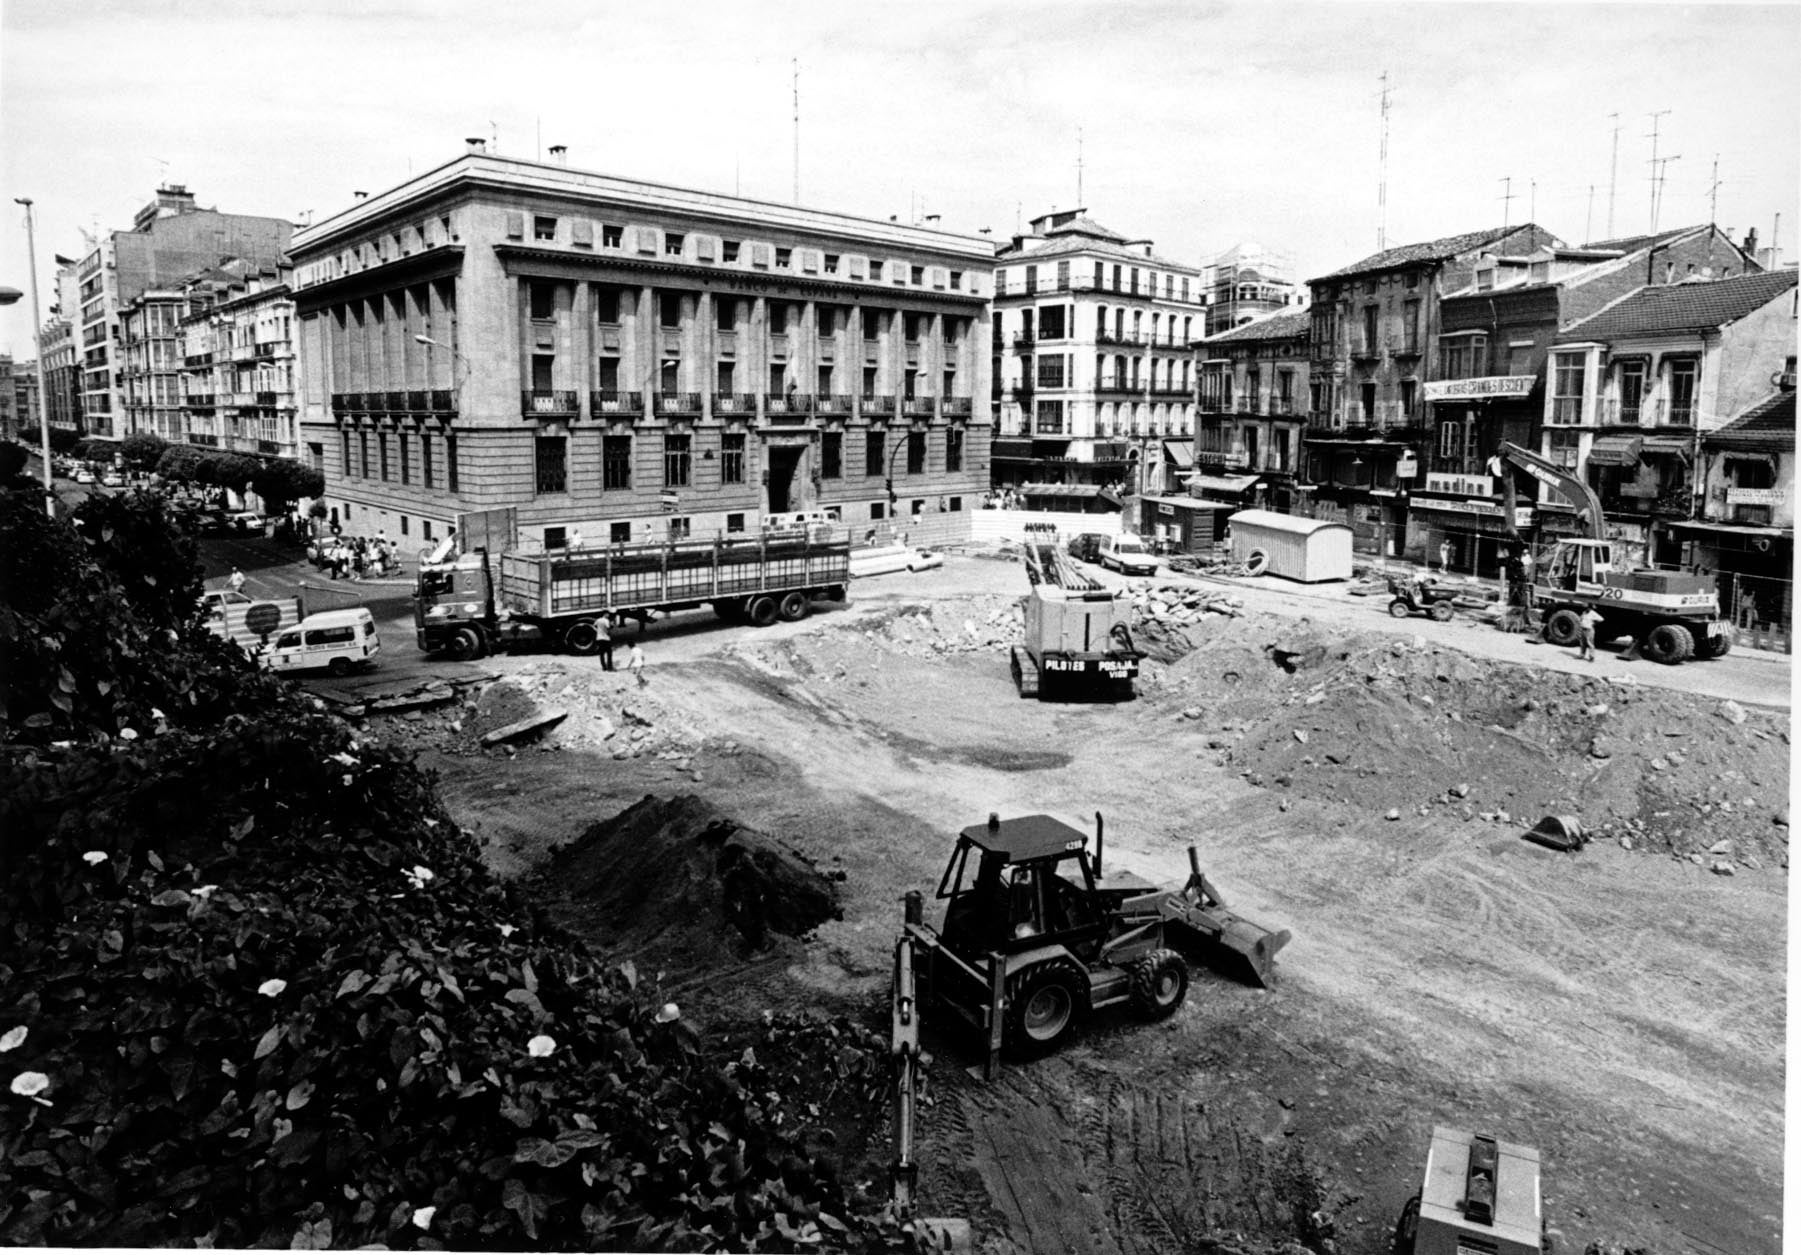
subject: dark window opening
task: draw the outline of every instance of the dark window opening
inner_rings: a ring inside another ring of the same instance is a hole
[[[567,490],[567,438],[559,436],[540,436],[535,438],[536,490],[539,495],[563,493]]]

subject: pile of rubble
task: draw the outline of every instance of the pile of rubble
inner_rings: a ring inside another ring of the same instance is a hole
[[[931,606],[906,606],[866,621],[859,630],[864,639],[890,652],[912,657],[1004,651],[1020,640],[1023,633],[1023,610],[1019,599],[985,595],[956,603],[942,603]]]

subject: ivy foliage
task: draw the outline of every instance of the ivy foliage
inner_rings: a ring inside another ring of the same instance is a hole
[[[776,1015],[723,1058],[665,1006],[658,983],[586,951],[486,873],[473,841],[444,812],[427,775],[211,641],[182,595],[180,534],[151,505],[127,501],[65,523],[0,502],[0,639],[7,647],[0,790],[0,1156],[0,1242],[38,1246],[153,1245],[658,1250],[889,1250],[902,1242],[896,1219],[857,1193],[802,1134],[830,1077],[841,1102],[875,1117],[882,1097],[882,1042],[856,1025]]]

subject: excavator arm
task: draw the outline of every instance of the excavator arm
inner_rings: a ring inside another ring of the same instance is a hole
[[[1585,517],[1590,539],[1607,540],[1602,507],[1599,499],[1582,479],[1539,455],[1511,442],[1502,441],[1495,456],[1505,465],[1525,472],[1566,498]],[[1516,493],[1513,474],[1502,475],[1506,523],[1511,533],[1518,538],[1515,520]]]

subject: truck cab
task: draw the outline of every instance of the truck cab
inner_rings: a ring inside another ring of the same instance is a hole
[[[460,657],[477,657],[486,652],[488,635],[493,619],[493,587],[485,551],[469,554],[461,554],[436,563],[420,562],[415,597],[415,617],[418,647],[426,653],[446,650]]]

